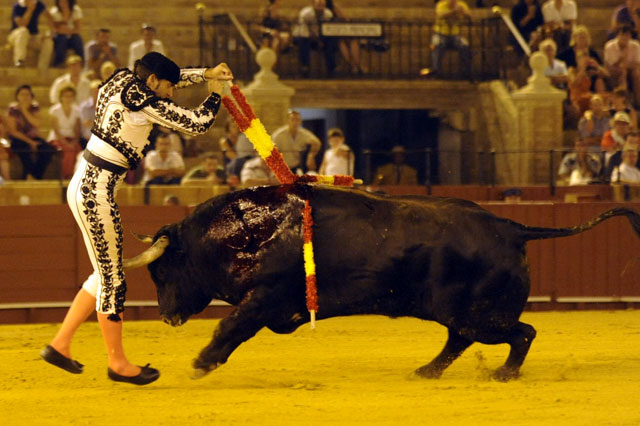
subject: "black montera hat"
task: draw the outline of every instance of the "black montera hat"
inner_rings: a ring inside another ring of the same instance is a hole
[[[180,67],[170,59],[158,52],[149,52],[140,59],[140,63],[146,67],[153,74],[155,74],[158,79],[164,79],[169,81],[174,84],[177,84],[180,80]]]

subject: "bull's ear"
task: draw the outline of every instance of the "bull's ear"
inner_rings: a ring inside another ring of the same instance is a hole
[[[153,237],[149,235],[138,234],[138,233],[132,231],[131,233],[135,238],[144,243],[149,244],[153,243]]]

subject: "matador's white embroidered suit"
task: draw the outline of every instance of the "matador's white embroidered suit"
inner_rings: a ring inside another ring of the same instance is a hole
[[[109,314],[109,320],[120,321],[119,315],[124,309],[126,286],[122,263],[122,229],[119,210],[115,200],[116,191],[123,180],[127,169],[133,169],[139,164],[149,147],[148,136],[154,123],[188,134],[195,135],[204,133],[213,125],[220,103],[220,96],[214,93],[210,94],[198,108],[189,109],[178,106],[169,99],[160,98],[140,79],[127,69],[117,70],[101,87],[96,104],[95,118],[91,136],[81,162],[68,187],[67,201],[82,232],[94,270],[83,285],[84,289],[96,297],[97,312]],[[186,69],[181,71],[178,87],[203,82],[205,69]]]

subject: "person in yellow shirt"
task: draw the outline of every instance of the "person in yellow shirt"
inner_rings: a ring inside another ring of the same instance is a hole
[[[417,185],[417,171],[412,167],[405,164],[406,149],[402,146],[394,146],[391,151],[393,162],[379,167],[376,172],[373,185]]]
[[[435,13],[436,15],[436,20],[433,28],[431,62],[431,68],[428,73],[437,76],[441,75],[441,69],[442,59],[445,51],[449,49],[458,50],[460,58],[460,70],[462,75],[470,75],[470,52],[468,40],[462,36],[462,31],[461,24],[471,19],[470,9],[464,1],[460,0],[440,0],[436,5]]]

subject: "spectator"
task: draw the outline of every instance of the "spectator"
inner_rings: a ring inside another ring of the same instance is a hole
[[[406,149],[402,146],[394,146],[391,151],[393,162],[382,166],[377,169],[373,183],[373,185],[417,185],[417,173],[415,169],[405,164]]]
[[[345,140],[343,132],[337,128],[329,129],[328,138],[330,148],[326,150],[321,164],[319,173],[323,175],[342,175],[353,176],[354,172],[354,156],[349,146],[345,144]]]
[[[622,162],[622,150],[618,150],[610,157],[604,172],[604,177],[607,181],[611,181],[611,176],[614,169],[619,166]],[[625,141],[625,145],[631,144],[632,145],[637,145],[640,141],[640,134],[637,132],[632,132],[627,135]],[[640,167],[640,158],[636,164],[636,167]]]
[[[6,181],[10,180],[10,166],[9,157],[11,145],[10,143],[6,138],[7,136],[5,127],[0,116],[0,179]]]
[[[145,23],[142,25],[141,32],[142,38],[131,43],[129,47],[129,58],[128,65],[129,69],[133,70],[135,61],[143,57],[148,52],[154,51],[165,54],[165,49],[162,41],[156,39],[156,28],[150,25]]]
[[[605,108],[603,97],[596,94],[591,97],[590,102],[590,109],[585,111],[578,124],[578,130],[582,143],[592,151],[600,152],[601,148],[600,144],[605,133],[610,127],[611,116]]]
[[[340,39],[338,42],[338,46],[342,56],[348,65],[352,74],[363,74],[365,71],[361,64],[359,41],[357,38],[349,38],[347,39]],[[326,8],[331,11],[335,20],[348,20],[342,9],[332,0],[326,0]]]
[[[556,58],[557,49],[556,44],[553,39],[545,39],[539,46],[539,50],[547,57],[548,65],[545,70],[545,75],[550,78],[552,84],[559,88],[566,89],[568,78],[568,71],[565,63],[562,61]]]
[[[221,165],[218,156],[212,152],[208,152],[204,156],[201,164],[189,170],[182,179],[182,184],[195,183],[202,183],[215,185],[220,184],[224,184],[225,180],[225,174],[224,169]]]
[[[18,155],[23,165],[22,179],[26,179],[29,174],[36,179],[42,179],[47,166],[50,162],[55,149],[39,136],[40,123],[39,106],[29,85],[22,85],[17,88],[15,95],[16,102],[10,104],[8,108],[7,125],[12,151]],[[32,157],[32,153],[36,157],[35,162]]]
[[[622,161],[620,165],[613,170],[611,177],[611,182],[634,183],[640,183],[640,170],[637,166],[638,160],[638,143],[634,144],[625,144],[622,153]]]
[[[602,61],[596,51],[591,48],[591,38],[588,28],[582,25],[577,25],[573,31],[570,45],[572,46],[565,50],[558,55],[558,59],[564,62],[568,68],[570,96],[572,102],[580,109],[580,114],[588,108],[590,99],[593,93],[604,94],[606,90],[605,78],[609,76],[607,70],[602,65]]]
[[[81,121],[78,107],[75,105],[76,91],[73,85],[62,86],[58,95],[60,102],[52,106],[49,111],[52,128],[48,137],[50,143],[62,152],[61,170],[63,179],[69,179],[73,174],[76,157],[81,150],[80,138],[81,136]]]
[[[261,157],[257,156],[245,162],[242,169],[240,178],[243,185],[247,186],[270,185],[274,185],[279,183],[272,171]]]
[[[221,137],[219,141],[220,150],[222,151],[225,165],[238,157],[236,150],[236,146],[241,133],[239,129],[234,120],[230,116],[225,124],[225,136]]]
[[[562,51],[569,47],[569,43],[571,38],[571,33],[577,19],[577,7],[575,1],[571,0],[547,0],[542,7],[542,12],[545,25],[553,34],[553,38],[556,42],[559,51]]]
[[[560,181],[558,183],[562,185],[567,184],[571,186],[576,185],[585,185],[594,181],[599,174],[601,169],[601,162],[599,156],[594,153],[590,153],[588,144],[581,140],[576,140],[574,150],[574,152],[566,154],[562,160],[558,172]]]
[[[625,0],[625,3],[617,7],[614,11],[612,16],[611,25],[608,38],[613,38],[619,29],[624,26],[629,26],[632,30],[632,36],[637,39],[638,34],[637,32],[640,25],[640,0]]]
[[[622,148],[628,135],[630,132],[630,120],[629,115],[624,112],[617,112],[611,121],[611,130],[608,130],[603,136],[601,143],[601,147],[605,154],[605,167],[608,166],[609,160],[614,153]]]
[[[277,53],[285,52],[290,47],[291,41],[291,34],[287,26],[287,22],[279,14],[280,0],[268,0],[268,4],[261,10],[262,41],[264,47],[269,47]]]
[[[185,167],[183,159],[181,155],[171,149],[171,142],[167,134],[159,133],[156,137],[155,148],[146,155],[144,164],[145,170],[145,175],[142,181],[147,185],[164,185],[179,184],[185,172]]]
[[[96,39],[88,42],[85,48],[85,57],[88,70],[92,70],[96,75],[101,76],[101,68],[102,64],[108,61],[113,62],[116,68],[119,66],[119,62],[117,54],[117,46],[109,40],[111,33],[109,29],[101,28],[96,32]]]
[[[538,0],[519,0],[513,7],[511,11],[511,18],[514,24],[521,34],[525,41],[529,42],[531,38],[531,34],[537,29],[544,24],[544,21],[540,5]],[[522,49],[518,45],[519,52]]]
[[[166,206],[179,206],[180,204],[179,198],[176,195],[172,194],[168,194],[164,197],[163,201],[163,205]]]
[[[85,59],[83,48],[83,41],[80,35],[81,27],[81,22],[83,15],[81,8],[77,5],[75,0],[55,0],[56,6],[52,7],[49,12],[53,20],[54,32],[54,66],[61,66],[65,61],[69,49],[73,50],[75,54]]]
[[[13,49],[13,62],[16,67],[21,67],[25,65],[29,43],[32,39],[38,46],[39,50],[38,69],[45,70],[49,67],[53,48],[53,42],[50,34],[39,34],[39,16],[44,15],[48,20],[52,31],[53,29],[53,22],[51,16],[47,10],[45,4],[40,0],[17,0],[12,9],[11,20],[12,26],[8,38],[8,43]]]
[[[632,130],[636,130],[638,126],[638,118],[635,109],[630,106],[628,92],[623,89],[617,89],[610,94],[609,99],[610,101],[609,114],[612,118],[618,111],[626,112],[629,116],[631,120],[630,126]]]
[[[306,160],[306,169],[313,171],[317,170],[315,157],[321,148],[321,142],[313,133],[301,126],[302,122],[299,111],[291,110],[288,115],[288,124],[279,128],[273,133],[272,138],[274,143],[282,153],[284,159],[286,163],[294,172],[298,169],[302,169],[302,154],[309,146],[309,151]]]
[[[116,66],[113,62],[109,61],[105,61],[100,67],[100,71],[99,78],[104,82],[106,82],[113,74],[116,70]]]
[[[465,2],[461,0],[439,0],[436,5],[435,12],[436,18],[433,30],[433,34],[431,42],[433,49],[431,53],[431,68],[429,71],[429,75],[439,76],[441,72],[441,65],[444,52],[448,49],[453,49],[458,51],[460,56],[460,68],[463,72],[470,73],[470,61],[471,55],[468,40],[461,35],[461,29],[460,24],[463,19],[470,20],[471,16],[469,8]]]
[[[73,85],[76,91],[76,103],[80,104],[90,97],[90,81],[82,74],[83,66],[83,61],[81,57],[77,55],[71,55],[66,59],[66,63],[68,72],[56,78],[50,88],[49,95],[50,102],[52,105],[57,103],[60,101],[59,96],[61,88],[69,85]]]
[[[611,78],[611,86],[615,88],[623,88],[627,89],[630,87],[634,94],[634,99],[637,105],[640,103],[640,42],[631,39],[631,29],[627,26],[623,26],[618,33],[616,38],[607,42],[604,48],[604,61]]]
[[[323,21],[330,21],[333,17],[332,12],[326,8],[326,4],[325,0],[312,0],[312,5],[303,8],[299,14],[296,34],[294,35],[299,46],[299,58],[301,65],[301,72],[304,78],[310,76],[311,49],[323,49],[328,76],[332,76],[336,65],[335,59],[336,43],[334,39],[329,37],[325,38],[321,36],[320,29],[320,23]]]
[[[97,99],[101,82],[100,80],[92,80],[90,84],[90,97],[79,105],[79,111],[81,123],[81,140],[80,142],[83,149],[91,136],[91,130],[95,116],[96,104]]]

